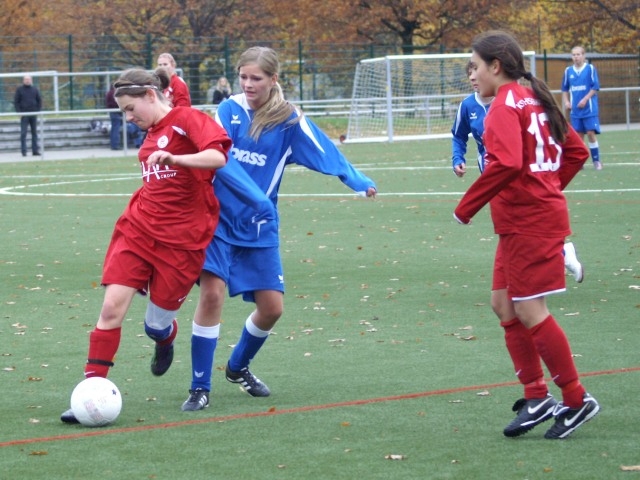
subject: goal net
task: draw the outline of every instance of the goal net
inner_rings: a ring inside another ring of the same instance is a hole
[[[436,138],[445,138],[451,135],[451,130],[460,102],[472,92],[466,72],[466,67],[471,53],[459,54],[400,55],[361,60],[356,67],[346,142],[374,142]],[[535,75],[535,52],[524,52],[526,69]]]

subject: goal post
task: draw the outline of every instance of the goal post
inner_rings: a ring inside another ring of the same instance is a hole
[[[466,72],[466,67],[471,53],[456,54],[396,55],[361,60],[356,67],[347,133],[345,142],[391,142],[395,141],[450,137],[452,125],[460,102],[472,92]],[[525,67],[535,75],[535,52],[525,51]]]

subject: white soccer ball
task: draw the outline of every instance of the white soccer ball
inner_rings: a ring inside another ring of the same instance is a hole
[[[90,377],[80,382],[74,389],[71,395],[70,405],[73,413],[77,420],[83,425],[89,427],[96,427],[105,426],[115,421],[121,412],[122,402],[122,398],[119,390],[115,384],[106,378],[98,377]]]

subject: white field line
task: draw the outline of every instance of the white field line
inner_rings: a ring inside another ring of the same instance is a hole
[[[50,197],[127,197],[132,195],[132,191],[124,193],[67,193],[45,192],[32,192],[27,190],[45,187],[49,188],[59,186],[79,184],[111,182],[140,179],[139,175],[123,174],[117,174],[106,176],[97,174],[91,175],[75,174],[77,175],[24,175],[8,176],[4,179],[36,180],[45,178],[49,179],[62,178],[75,178],[79,180],[70,180],[41,183],[30,183],[0,188],[0,195],[17,196]],[[384,197],[449,196],[462,196],[466,191],[430,191],[428,192],[380,192],[377,196]],[[413,167],[409,166],[401,167],[395,166],[383,167],[359,164],[358,168],[362,171],[403,170],[440,170],[449,169],[449,167],[435,166],[419,166]],[[290,198],[335,197],[349,198],[355,195],[349,192],[343,193],[298,193],[294,194],[280,193],[279,197]],[[620,189],[567,189],[564,193],[592,194],[597,193],[619,193],[640,192],[640,188],[624,188]],[[303,167],[293,166],[287,168],[291,173],[309,171]],[[639,163],[617,163],[608,167],[629,166],[639,167]]]

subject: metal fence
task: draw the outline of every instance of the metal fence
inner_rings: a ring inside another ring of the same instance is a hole
[[[356,64],[363,59],[403,53],[400,45],[360,44],[332,44],[303,42],[257,41],[250,44],[241,40],[230,41],[227,37],[157,38],[149,34],[124,36],[111,35],[91,36],[72,35],[0,37],[0,73],[13,75],[0,75],[0,112],[13,111],[13,97],[24,73],[31,73],[34,77],[34,84],[44,92],[52,92],[44,98],[46,109],[53,109],[55,105],[64,110],[81,110],[102,107],[110,73],[119,72],[130,67],[154,68],[159,53],[172,52],[190,89],[193,103],[197,105],[211,103],[212,88],[220,76],[227,76],[238,92],[235,71],[235,62],[239,54],[247,48],[257,44],[271,47],[278,51],[282,67],[280,80],[287,97],[293,101],[345,99],[351,98]],[[600,70],[602,88],[640,86],[640,53],[631,52],[627,55],[587,54]],[[560,88],[553,72],[570,64],[570,54],[545,54],[538,56],[537,75],[547,80],[551,88]],[[416,48],[415,53],[456,53],[442,45]],[[58,85],[46,84],[48,77],[40,72],[57,71]]]
[[[156,65],[157,56],[163,52],[171,52],[190,88],[193,104],[211,103],[211,90],[220,76],[226,76],[233,84],[236,79],[235,62],[239,54],[251,45],[262,45],[271,47],[278,51],[281,63],[280,82],[288,97],[296,100],[346,98],[350,96],[355,66],[360,59],[395,52],[395,47],[366,44],[345,44],[337,45],[296,43],[292,45],[275,41],[254,42],[250,45],[242,41],[230,42],[226,38],[204,37],[186,41],[182,39],[152,39],[150,35],[139,37],[103,36],[99,38],[69,35],[65,36],[0,37],[0,73],[20,73],[49,71],[68,72],[67,81],[60,81],[58,95],[61,108],[70,110],[102,107],[102,94],[105,90],[104,77],[86,74],[79,76],[80,72],[112,72],[134,67],[153,69]],[[0,111],[9,111],[15,90],[20,84],[20,79],[0,77]],[[35,81],[36,86],[43,87]]]
[[[68,35],[61,36],[0,37],[3,47],[0,54],[0,118],[14,114],[13,96],[25,73],[30,73],[43,98],[43,108],[47,113],[95,110],[104,108],[104,97],[109,85],[124,69],[132,67],[154,68],[158,54],[169,50],[177,60],[180,73],[189,85],[193,104],[205,108],[212,100],[211,89],[219,76],[224,75],[234,84],[234,90],[238,92],[234,66],[237,56],[251,44],[214,37],[191,39],[153,39],[149,36],[131,37],[114,36],[98,38]],[[301,105],[309,115],[344,116],[350,108],[356,64],[362,59],[399,53],[399,46],[364,44],[323,44],[298,42],[293,45],[282,42],[265,41],[253,43],[272,47],[279,52],[281,67],[280,82],[288,99]],[[627,124],[640,122],[640,106],[636,87],[640,86],[640,54],[610,55],[600,53],[588,55],[589,60],[597,66],[601,82],[600,104],[602,124]],[[548,54],[536,55],[536,76],[545,79],[552,89],[559,88],[563,71],[571,62],[570,54]],[[431,52],[425,50],[420,53],[443,53],[444,47],[433,47]]]

